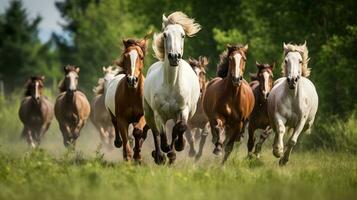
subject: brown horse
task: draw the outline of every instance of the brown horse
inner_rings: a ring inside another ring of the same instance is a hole
[[[61,93],[59,95],[56,100],[55,105],[55,116],[59,124],[59,126],[63,136],[64,145],[67,147],[71,145],[75,146],[75,143],[80,134],[81,129],[85,124],[89,116],[90,112],[90,105],[84,93],[77,90],[80,67],[69,66],[65,66],[64,68],[65,78],[61,81],[59,89]]]
[[[273,69],[275,64],[270,65],[268,64],[259,64],[257,61],[256,65],[259,71],[255,74],[251,74],[252,81],[250,85],[253,91],[255,99],[254,109],[249,118],[249,126],[248,124],[249,137],[247,145],[248,149],[248,157],[252,157],[252,153],[255,143],[255,136],[254,132],[258,129],[263,129],[263,133],[260,136],[259,142],[256,144],[254,153],[258,158],[260,155],[262,145],[269,135],[271,130],[269,123],[269,119],[267,111],[267,99],[270,92],[273,86]]]
[[[204,111],[208,117],[215,146],[213,153],[217,155],[222,154],[223,143],[221,137],[223,133],[223,127],[225,130],[225,154],[223,159],[223,163],[225,162],[232,151],[236,138],[240,138],[242,134],[243,124],[248,118],[254,107],[254,96],[251,88],[247,82],[243,78],[246,61],[246,54],[248,49],[248,45],[243,46],[239,45],[234,46],[228,45],[228,49],[220,56],[221,60],[218,66],[217,74],[224,77],[218,77],[209,82],[207,86],[206,91],[204,94],[203,105]]]
[[[91,103],[91,109],[90,118],[92,122],[98,131],[100,135],[101,143],[103,146],[109,150],[114,147],[114,143],[115,133],[110,114],[107,110],[105,106],[105,100],[104,102],[106,88],[107,89],[108,82],[112,79],[118,74],[119,68],[114,67],[110,66],[106,68],[104,66],[103,69],[104,77],[98,80],[98,85],[94,89],[95,94],[96,94]]]
[[[199,99],[197,103],[197,108],[196,112],[192,118],[188,122],[188,128],[185,133],[185,135],[190,146],[189,156],[196,156],[196,159],[199,159],[202,155],[203,148],[207,137],[209,128],[208,119],[203,110],[203,96],[202,96],[206,89],[206,83],[207,85],[206,76],[206,67],[208,64],[208,58],[201,56],[197,60],[192,58],[189,59],[189,63],[199,78],[199,82],[201,94]],[[195,138],[200,137],[199,149],[196,154],[195,146],[195,141],[192,134],[192,129],[196,129]]]
[[[53,118],[53,106],[51,102],[43,94],[44,80],[44,76],[32,76],[27,82],[25,87],[26,89],[25,96],[21,103],[19,111],[19,116],[21,121],[24,125],[22,136],[25,137],[29,145],[34,148],[39,145],[43,136],[48,129],[50,125]]]
[[[143,103],[142,103],[144,80],[145,80],[143,72],[144,64],[144,59],[146,52],[147,42],[149,34],[144,39],[140,40],[129,39],[122,42],[125,48],[121,57],[117,64],[124,70],[114,78],[109,83],[105,98],[105,105],[112,115],[112,119],[115,130],[115,146],[119,148],[123,144],[123,158],[128,161],[132,159],[132,154],[128,140],[128,126],[133,123],[134,127],[133,134],[135,142],[133,149],[134,153],[133,157],[135,161],[141,162],[141,147],[146,137],[148,128],[143,114]]]

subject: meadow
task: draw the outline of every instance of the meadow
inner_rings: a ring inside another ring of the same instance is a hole
[[[89,122],[85,127],[79,139],[76,151],[66,150],[62,143],[62,138],[55,119],[40,148],[33,150],[28,147],[24,141],[20,139],[21,125],[17,118],[18,96],[14,95],[11,100],[2,100],[0,112],[1,131],[0,140],[0,199],[169,199],[313,199],[354,199],[357,195],[357,156],[352,152],[341,147],[333,149],[320,147],[315,149],[309,148],[309,142],[301,143],[293,154],[291,160],[286,167],[279,167],[278,161],[271,153],[271,137],[264,147],[262,158],[250,160],[246,158],[246,136],[242,143],[236,147],[231,157],[225,165],[220,164],[220,159],[212,155],[212,146],[208,140],[203,158],[197,162],[187,156],[187,152],[178,153],[178,160],[174,165],[156,166],[150,155],[152,148],[151,134],[144,145],[143,154],[143,161],[141,165],[123,162],[121,148],[108,153],[100,151],[99,137],[93,126]],[[316,139],[322,128],[314,131],[312,135],[303,137],[302,141],[310,141]],[[345,122],[352,128],[356,125],[355,120],[351,122]],[[341,122],[340,128],[348,127]],[[351,130],[350,134],[355,135],[355,130]],[[341,138],[338,143],[342,144]]]

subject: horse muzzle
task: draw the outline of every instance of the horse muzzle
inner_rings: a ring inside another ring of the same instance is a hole
[[[234,86],[239,86],[240,85],[242,80],[243,80],[243,77],[241,76],[237,77],[232,77],[232,82]]]
[[[300,79],[300,76],[293,77],[289,76],[287,78],[287,82],[289,89],[295,89],[299,79]]]
[[[174,66],[174,67],[179,65],[180,59],[181,61],[182,55],[179,53],[168,53],[168,58],[170,65],[170,66]]]
[[[128,76],[127,79],[128,86],[131,88],[136,88],[138,84],[138,77],[132,76]]]

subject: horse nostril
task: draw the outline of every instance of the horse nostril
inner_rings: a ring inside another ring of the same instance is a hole
[[[297,82],[299,78],[297,76],[295,79],[295,82]]]
[[[172,59],[173,58],[173,54],[171,53],[169,53],[168,56],[168,58]]]
[[[182,57],[181,53],[180,55],[179,53],[177,56],[178,59],[181,59]]]

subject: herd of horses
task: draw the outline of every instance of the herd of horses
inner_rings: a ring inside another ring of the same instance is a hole
[[[283,44],[284,58],[282,65],[282,77],[274,81],[273,76],[274,64],[264,64],[256,63],[258,73],[250,74],[252,82],[248,83],[243,77],[247,59],[248,45],[227,45],[227,49],[221,54],[217,69],[216,77],[208,82],[206,78],[207,57],[200,56],[197,60],[190,57],[187,63],[183,58],[184,42],[185,36],[192,37],[201,30],[201,26],[182,12],[174,12],[167,17],[163,14],[162,32],[153,35],[153,50],[158,61],[149,68],[145,77],[143,72],[149,34],[142,39],[131,39],[123,40],[124,50],[120,58],[114,62],[115,66],[103,67],[104,77],[99,79],[98,84],[94,89],[95,96],[90,104],[83,92],[77,90],[80,67],[70,66],[64,67],[64,77],[60,84],[60,93],[56,99],[54,106],[42,93],[44,77],[40,76],[31,77],[26,84],[26,92],[19,111],[20,118],[24,125],[23,135],[32,147],[39,146],[42,137],[49,127],[54,114],[58,122],[65,146],[74,146],[86,121],[90,118],[100,135],[102,145],[109,149],[123,147],[123,156],[125,160],[141,161],[141,147],[147,136],[148,129],[152,131],[154,146],[152,156],[156,164],[164,164],[167,157],[170,163],[174,163],[177,151],[182,151],[188,142],[190,147],[189,155],[197,159],[201,157],[207,136],[211,130],[212,141],[215,146],[213,153],[217,155],[224,153],[223,162],[226,161],[233,149],[235,142],[240,141],[247,127],[249,135],[247,146],[249,157],[260,156],[262,145],[271,132],[275,132],[273,154],[280,159],[279,164],[285,166],[301,132],[310,132],[318,106],[318,97],[313,83],[307,78],[311,72],[308,66],[308,51],[305,43],[301,45]],[[166,122],[173,119],[172,137],[169,143],[166,131]],[[285,133],[290,133],[285,152],[283,140]],[[263,130],[257,143],[255,132],[258,128]],[[195,150],[195,142],[200,138],[198,151]],[[132,134],[134,146],[132,150],[129,141]],[[129,135],[129,125],[134,127]]]

